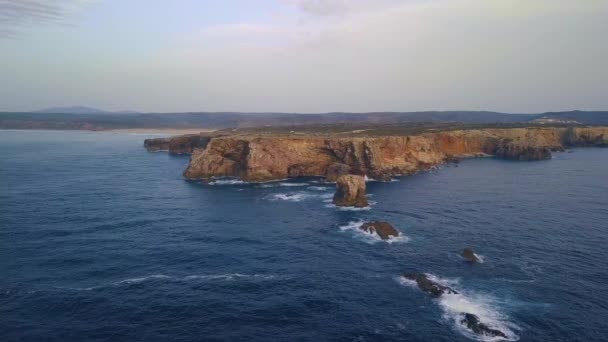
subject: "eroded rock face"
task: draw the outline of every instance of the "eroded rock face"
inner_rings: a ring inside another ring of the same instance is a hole
[[[492,337],[498,337],[507,338],[507,335],[501,331],[497,329],[490,328],[485,324],[480,321],[479,317],[473,314],[469,313],[463,313],[463,318],[461,319],[461,323],[476,334],[478,335]]]
[[[165,151],[169,151],[169,144],[170,138],[153,138],[149,139],[145,139],[144,142],[144,146],[148,151],[152,152]]]
[[[372,222],[367,222],[363,224],[360,228],[362,230],[372,234],[376,234],[383,240],[387,240],[393,237],[398,237],[400,232],[390,224],[386,222],[376,221],[370,221]]]
[[[545,147],[529,146],[511,143],[507,143],[506,145],[500,147],[496,150],[495,155],[502,158],[511,160],[526,161],[547,160],[552,158],[551,148]],[[559,149],[557,146],[555,149]]]
[[[325,177],[326,181],[331,182],[335,182],[339,176],[346,175],[350,173],[352,168],[348,165],[343,163],[334,163],[330,165],[329,165],[327,169]]]
[[[337,186],[336,192],[333,198],[333,202],[336,206],[351,207],[368,207],[368,202],[366,196],[366,188],[364,176],[352,175],[343,175],[338,177],[336,182]]]
[[[458,292],[454,290],[447,286],[440,284],[429,279],[428,275],[421,273],[406,273],[402,275],[407,279],[412,280],[416,282],[418,287],[423,291],[428,293],[434,297],[439,297],[445,294],[458,294]]]
[[[463,251],[462,255],[465,260],[471,263],[476,263],[480,261],[478,257],[471,248],[465,248]]]
[[[150,148],[165,149],[172,148],[177,154],[192,150],[193,155],[184,175],[188,178],[197,179],[224,176],[239,177],[246,181],[266,181],[303,176],[325,177],[329,180],[338,177],[347,170],[352,174],[366,175],[376,180],[389,180],[393,176],[413,174],[461,158],[488,155],[523,161],[549,159],[553,150],[558,150],[566,146],[602,146],[608,144],[608,128],[602,127],[578,128],[535,128],[479,129],[431,133],[409,136],[337,137],[330,136],[236,135],[215,136],[198,145],[178,144],[176,139],[173,147],[165,145],[160,141],[155,145],[147,143]]]

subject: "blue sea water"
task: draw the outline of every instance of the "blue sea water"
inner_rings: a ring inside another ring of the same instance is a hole
[[[511,162],[488,158],[467,160],[459,164],[386,183],[367,183],[373,204],[370,210],[340,210],[328,204],[333,188],[312,178],[262,184],[247,184],[223,180],[210,185],[185,181],[181,175],[189,157],[146,152],[142,146],[144,135],[98,133],[33,131],[0,131],[0,340],[6,341],[468,341],[475,339],[458,322],[461,310],[478,314],[484,322],[507,331],[513,341],[608,341],[608,149],[576,149],[574,153],[558,153],[551,161]],[[401,272],[427,272],[461,293],[434,300],[400,277]],[[386,243],[358,231],[359,222],[374,219],[390,221],[405,235]],[[459,255],[464,247],[473,247],[485,262],[470,266]]]

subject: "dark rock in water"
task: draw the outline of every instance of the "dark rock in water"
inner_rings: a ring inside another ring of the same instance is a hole
[[[445,294],[458,294],[458,292],[454,290],[447,286],[440,284],[429,279],[428,275],[421,273],[407,273],[403,275],[404,277],[411,280],[416,281],[417,285],[421,290],[430,294],[434,297],[439,297]]]
[[[462,255],[468,262],[472,263],[476,263],[480,261],[480,260],[478,257],[471,248],[465,248],[463,251]]]
[[[364,176],[352,175],[342,175],[336,180],[337,189],[332,201],[336,206],[357,207],[368,207],[368,202],[366,196],[366,188]]]
[[[567,153],[574,153],[574,150],[568,150]]]
[[[399,237],[399,232],[392,225],[386,222],[375,221],[371,221],[364,224],[360,227],[360,229],[367,232],[372,234],[374,233],[378,235],[382,240],[387,240],[391,237]]]
[[[339,176],[350,174],[351,168],[349,165],[342,163],[334,163],[330,165],[329,165],[326,172],[326,176],[325,177],[327,182],[336,182]]]
[[[461,323],[476,334],[479,335],[491,337],[498,337],[507,338],[506,334],[499,330],[491,328],[486,325],[480,321],[479,317],[473,314],[469,313],[463,313],[463,317]]]

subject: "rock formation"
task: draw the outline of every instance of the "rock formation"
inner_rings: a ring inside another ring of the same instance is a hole
[[[145,144],[149,150],[168,150],[172,153],[192,153],[192,158],[183,175],[189,179],[201,179],[226,176],[238,177],[246,181],[266,181],[303,176],[325,177],[331,181],[345,173],[365,175],[378,180],[388,180],[394,176],[411,174],[462,158],[489,155],[508,159],[525,161],[549,159],[552,151],[574,146],[608,146],[608,127],[553,127],[535,128],[496,128],[447,131],[414,135],[387,135],[353,136],[334,134],[287,135],[283,134],[239,134],[191,135],[161,139],[148,139]]]
[[[364,176],[352,175],[343,175],[338,177],[336,182],[337,186],[336,192],[333,198],[333,202],[336,206],[351,207],[356,207],[360,208],[369,206],[366,196],[366,188]]]
[[[326,181],[331,182],[336,182],[339,176],[350,174],[351,168],[349,165],[342,163],[334,163],[330,165],[329,165],[326,172],[325,177]]]
[[[440,284],[429,279],[428,275],[421,273],[407,273],[402,275],[407,279],[412,280],[416,282],[418,287],[423,291],[428,293],[434,297],[439,297],[445,294],[458,294],[458,292],[454,290],[447,286]]]
[[[461,320],[461,324],[465,325],[465,326],[476,334],[479,335],[491,337],[498,337],[507,338],[506,334],[499,330],[488,327],[488,326],[480,321],[479,317],[473,314],[469,313],[463,313],[463,317]]]
[[[463,251],[462,255],[464,259],[471,263],[476,263],[480,261],[479,258],[474,252],[471,248],[465,248]]]
[[[383,240],[387,240],[391,237],[399,237],[399,232],[392,225],[386,222],[376,221],[370,221],[372,222],[367,222],[362,225],[360,229],[371,234],[376,234]]]

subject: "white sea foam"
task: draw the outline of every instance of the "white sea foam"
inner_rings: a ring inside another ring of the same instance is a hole
[[[310,195],[305,193],[277,193],[279,194],[275,194],[271,195],[269,199],[274,201],[278,200],[295,202],[299,202],[306,199],[310,197]]]
[[[243,181],[238,179],[232,178],[224,178],[220,179],[216,179],[208,183],[210,185],[230,185],[245,184],[247,183]]]
[[[306,183],[294,183],[282,182],[278,184],[280,185],[278,186],[291,187],[300,187],[307,186],[310,184]]]
[[[400,232],[398,237],[391,237],[387,240],[382,240],[378,234],[374,233],[370,233],[366,231],[360,229],[365,222],[366,221],[351,221],[347,224],[339,227],[340,231],[346,232],[350,232],[357,238],[365,242],[370,244],[374,244],[379,242],[383,242],[391,244],[394,243],[405,243],[410,241],[409,237]]]
[[[193,275],[182,278],[184,280],[213,280],[232,281],[242,279],[248,279],[269,280],[277,277],[274,275],[252,274],[252,275],[236,273],[230,274],[208,275]]]
[[[370,206],[366,207],[358,208],[360,207],[339,207],[332,203],[331,199],[323,202],[329,203],[324,206],[327,208],[331,208],[336,209],[342,211],[366,211],[371,210],[371,207]]]
[[[505,340],[512,341],[517,341],[520,337],[513,331],[520,330],[518,326],[508,320],[508,318],[505,314],[501,313],[495,299],[491,297],[470,292],[458,288],[459,279],[454,279],[440,278],[431,274],[426,275],[432,281],[456,290],[459,294],[444,294],[436,300],[443,312],[443,318],[450,323],[460,332],[467,337],[479,341],[504,341],[504,338],[497,337],[481,336],[474,333],[461,323],[464,313],[468,313],[476,315],[482,323],[493,329],[497,329],[505,333],[509,337]],[[397,280],[400,284],[410,287],[417,288],[417,282],[400,276]]]
[[[333,196],[332,194],[322,194],[310,192],[301,191],[299,192],[283,193],[279,193],[273,194],[267,197],[270,201],[277,201],[279,200],[284,201],[299,202],[304,200],[313,199],[319,199],[325,202],[329,199],[330,203]]]
[[[329,204],[324,205],[327,208],[333,208],[342,211],[367,211],[372,209],[372,206],[376,204],[378,202],[372,201],[368,201],[369,206],[365,207],[343,207],[337,206],[332,203],[333,194],[328,194],[324,202]]]
[[[331,189],[329,187],[317,186],[310,186],[306,189],[318,191],[326,191]]]
[[[127,279],[117,282],[120,284],[126,283],[129,284],[145,282],[146,281],[156,279],[171,279],[171,277],[166,275],[160,274],[155,274],[157,275],[144,276],[146,277],[132,278]]]
[[[302,187],[310,185],[307,183],[300,183],[280,182],[273,182],[271,183],[264,183],[258,186],[261,188],[266,188],[285,187]]]

